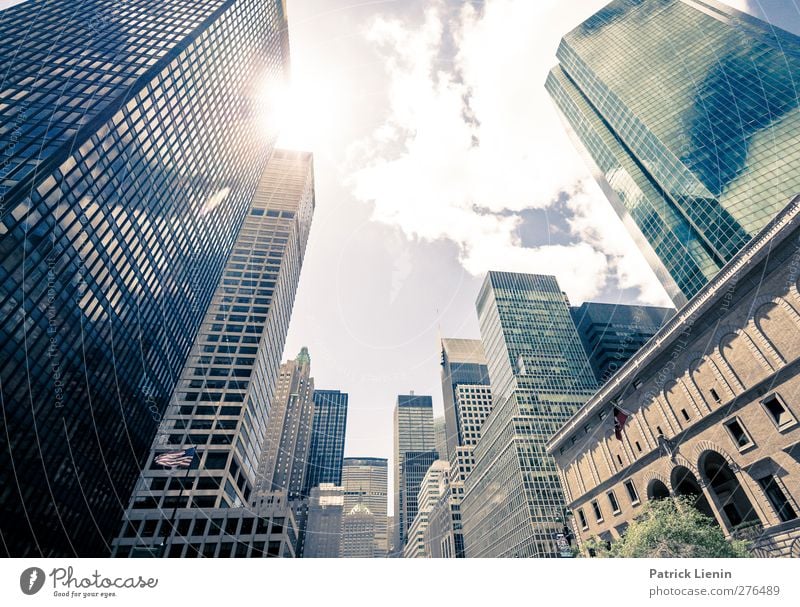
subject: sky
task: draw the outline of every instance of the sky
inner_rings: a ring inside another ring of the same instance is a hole
[[[573,304],[592,301],[669,305],[668,299],[573,147],[543,86],[561,36],[606,4],[607,0],[366,0],[288,0],[293,83],[268,119],[282,122],[281,146],[314,152],[316,209],[283,360],[294,357],[303,345],[309,347],[316,386],[350,393],[345,455],[392,458],[392,414],[398,393],[431,394],[436,415],[442,415],[439,337],[479,338],[475,301],[484,273],[490,269],[554,274]],[[729,4],[800,34],[799,0],[728,0]],[[0,0],[0,9],[19,2]]]
[[[435,415],[442,415],[439,337],[480,338],[474,301],[486,271],[491,269],[554,274],[573,304],[590,301],[672,305],[623,227],[569,139],[543,85],[560,37],[606,4],[606,0],[487,0],[480,2],[397,0],[303,0],[289,3],[293,108],[285,123],[281,145],[314,151],[317,206],[284,356],[293,358],[303,345],[309,347],[316,387],[346,390],[350,395],[345,455],[392,458],[392,416],[397,394],[414,392],[433,396]],[[800,10],[794,0],[729,0],[729,4],[800,34]]]

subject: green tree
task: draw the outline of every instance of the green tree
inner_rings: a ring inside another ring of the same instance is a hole
[[[751,557],[748,542],[740,540],[728,540],[721,529],[710,518],[699,511],[693,506],[695,499],[688,497],[677,497],[650,501],[645,504],[642,514],[631,523],[622,537],[611,545],[609,549],[606,543],[594,538],[586,542],[584,554],[591,548],[600,557],[640,558],[645,557],[670,558],[742,558]]]

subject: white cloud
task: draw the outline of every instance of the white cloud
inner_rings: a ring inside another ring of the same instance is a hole
[[[609,206],[597,189],[591,201],[586,193],[571,207],[581,213],[573,227],[576,234],[590,233],[585,222],[602,217],[608,220],[613,237],[596,235],[577,245],[522,247],[517,234],[521,220],[519,210],[552,207],[561,191],[579,191],[588,171],[570,143],[543,85],[560,36],[580,20],[573,8],[552,0],[487,0],[480,13],[469,4],[456,12],[441,1],[426,10],[422,25],[394,19],[377,18],[365,34],[378,51],[389,78],[389,108],[384,121],[374,129],[373,135],[348,149],[349,184],[358,200],[374,203],[373,219],[400,227],[408,237],[429,240],[447,238],[459,244],[461,262],[468,271],[477,275],[490,269],[554,273],[576,302],[597,295],[614,274],[621,286],[638,287],[649,297],[655,280],[645,264],[626,259],[631,253],[638,255],[627,235],[628,249],[623,251],[616,233],[623,229],[611,211],[595,211],[594,206]],[[606,2],[584,8],[588,15]]]

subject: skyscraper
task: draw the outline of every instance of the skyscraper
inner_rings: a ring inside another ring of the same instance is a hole
[[[590,302],[586,302],[578,307],[571,307],[570,312],[596,379],[601,386],[655,334],[662,325],[675,313],[674,309],[649,306],[640,306]]]
[[[594,392],[596,383],[556,277],[492,271],[488,273],[478,296],[477,305],[481,335],[486,353],[494,403],[492,411],[481,429],[481,435],[474,452],[476,465],[467,479],[462,505],[464,541],[467,556],[487,556],[547,557],[556,555],[555,533],[559,531],[564,501],[554,463],[544,450],[547,440]]]
[[[436,460],[429,467],[420,483],[417,498],[417,512],[409,527],[407,542],[404,551],[404,558],[431,558],[426,549],[425,538],[429,523],[429,516],[434,507],[443,495],[448,491],[450,466],[448,462],[443,460]]]
[[[339,558],[341,551],[343,520],[344,514],[343,509],[344,497],[343,488],[329,483],[322,483],[311,489],[304,554],[304,558]]]
[[[407,528],[413,518],[407,518],[407,509],[409,500],[416,502],[416,489],[411,496],[405,492],[406,481],[403,467],[406,451],[435,451],[436,447],[433,425],[433,408],[431,395],[416,395],[412,393],[408,395],[398,395],[394,416],[394,537],[394,554],[402,554]],[[423,470],[419,480],[425,475]],[[431,463],[438,457],[434,457]]]
[[[418,496],[426,475],[435,462],[439,461],[446,466],[449,464],[438,459],[438,452],[434,450],[427,451],[405,451],[402,469],[403,491],[404,502],[402,511],[407,523],[403,536],[403,555],[404,557],[412,539],[410,533],[419,510]],[[422,540],[421,536],[413,541]]]
[[[169,556],[189,555],[181,550],[190,540],[171,531],[166,521],[174,508],[176,520],[209,518],[209,511],[246,507],[256,501],[272,505],[277,500],[254,494],[257,472],[270,416],[270,405],[277,381],[280,356],[283,350],[314,207],[313,168],[311,154],[276,150],[267,166],[190,355],[178,382],[126,511],[120,536],[115,541],[115,555],[126,556],[133,546],[159,547],[164,539]],[[155,463],[158,454],[194,446],[200,456],[198,469],[174,472]],[[277,502],[288,505],[282,496]]]
[[[480,340],[445,338],[441,340],[441,376],[443,397],[445,413],[447,441],[449,453],[454,453],[456,447],[466,444],[462,423],[464,419],[457,396],[458,386],[489,386],[490,382],[483,346]],[[480,419],[475,421],[479,428],[484,419]]]
[[[314,390],[314,413],[310,446],[305,479],[305,494],[309,495],[310,489],[322,483],[330,483],[337,486],[342,485],[342,468],[346,429],[348,401],[348,394],[335,390]]]
[[[677,305],[685,303],[800,190],[800,171],[795,170],[800,156],[800,112],[796,82],[800,71],[800,38],[711,0],[615,0],[562,38],[557,54],[560,65],[552,70],[545,85],[593,168],[595,177]]]
[[[341,558],[372,558],[376,557],[375,550],[376,517],[364,503],[359,502],[346,512],[342,521],[342,532],[340,554]]]
[[[309,452],[314,410],[314,380],[310,375],[311,359],[307,348],[303,347],[295,360],[285,362],[281,365],[274,397],[271,404],[269,420],[266,429],[266,437],[259,464],[259,478],[256,490],[261,494],[283,492],[294,513],[298,529],[297,556],[303,556],[308,504],[308,495],[303,493],[305,475]]]
[[[466,479],[474,466],[474,449],[480,437],[481,427],[491,412],[493,403],[488,370],[482,343],[478,340],[442,338],[442,387],[446,418],[448,426],[450,472],[448,478],[447,495],[443,496],[431,511],[430,516],[435,535],[427,540],[430,547],[429,556],[464,557],[460,504],[464,495]]]
[[[125,2],[55,0],[23,3],[3,11],[0,21],[0,98],[0,144],[4,152],[0,170],[0,307],[0,387],[4,411],[0,425],[0,529],[2,552],[15,556],[54,555],[103,555],[138,474],[243,221],[274,142],[274,129],[261,129],[270,87],[284,79],[288,64],[287,26],[282,1],[218,0],[188,4],[177,0],[140,0]]]
[[[350,513],[359,504],[363,504],[370,512],[374,519],[373,529],[374,533],[374,549],[372,557],[386,557],[388,552],[388,522],[387,518],[388,480],[388,461],[384,458],[363,457],[365,458],[344,458],[342,472],[342,484],[344,491],[344,513]]]

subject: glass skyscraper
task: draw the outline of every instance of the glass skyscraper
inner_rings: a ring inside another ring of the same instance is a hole
[[[570,315],[566,301],[555,277],[492,271],[488,274],[479,293],[477,305],[481,335],[487,359],[494,403],[492,410],[481,429],[481,436],[474,450],[475,465],[466,482],[464,498],[461,505],[465,549],[467,557],[552,557],[557,555],[555,535],[560,529],[564,502],[554,461],[545,452],[546,442],[595,391],[596,382]]]
[[[596,178],[676,304],[683,305],[757,232],[800,191],[800,112],[797,85],[800,80],[800,38],[711,0],[615,0],[562,38],[557,54],[559,64],[547,77],[546,87],[593,168]]]
[[[127,556],[133,548],[164,546],[166,556],[195,556],[199,545],[213,557],[218,544],[250,540],[228,532],[223,542],[217,531],[189,523],[223,515],[226,510],[248,510],[252,519],[262,516],[263,503],[274,513],[274,503],[288,506],[284,491],[276,500],[255,490],[278,373],[314,209],[314,183],[312,157],[307,153],[276,150],[268,163],[189,356],[181,374],[126,511],[119,537],[115,541],[114,556]],[[194,447],[199,455],[197,468],[187,471],[166,469],[155,461],[160,454]],[[174,509],[177,530],[168,525]],[[255,547],[253,555],[264,552]]]
[[[0,530],[2,551],[15,556],[105,554],[135,480],[245,216],[274,141],[274,131],[262,129],[265,90],[284,79],[288,66],[287,24],[280,0],[148,0],[108,1],[30,0],[0,13],[0,145],[3,150],[0,172],[0,385],[3,413],[0,429]]]
[[[670,308],[591,302],[586,302],[578,307],[571,307],[570,312],[585,350],[596,379],[601,386],[653,336],[676,311]]]
[[[329,483],[340,487],[342,483],[342,470],[348,406],[348,394],[335,390],[314,390],[314,411],[310,446],[305,479],[304,495],[308,495],[311,489],[323,483]]]
[[[395,555],[402,555],[408,529],[414,517],[408,517],[409,504],[412,500],[416,512],[416,488],[411,495],[406,489],[407,482],[404,464],[407,452],[433,452],[437,456],[433,419],[433,407],[431,395],[416,395],[412,393],[408,395],[398,395],[394,416],[394,474],[393,478],[394,492],[394,520],[393,539]],[[420,482],[426,470],[422,470],[416,482]],[[431,459],[427,455],[423,461]],[[435,455],[431,461],[437,460]]]

